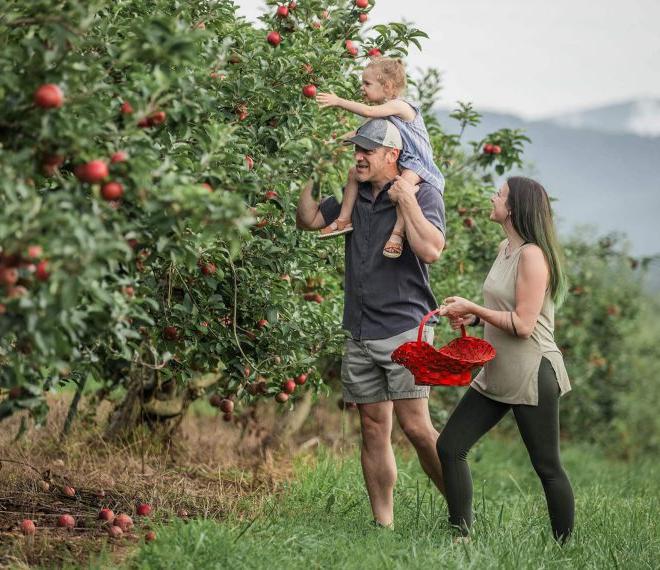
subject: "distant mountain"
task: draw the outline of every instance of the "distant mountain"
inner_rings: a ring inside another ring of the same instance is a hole
[[[554,207],[560,221],[560,232],[566,233],[583,224],[593,225],[599,234],[617,231],[627,234],[633,255],[652,255],[660,253],[660,137],[644,137],[632,134],[609,132],[591,128],[571,127],[560,124],[559,119],[529,122],[515,116],[485,112],[480,125],[466,130],[464,140],[478,140],[488,133],[503,127],[524,129],[532,141],[525,153],[526,166],[521,173],[538,178],[556,200]],[[440,109],[437,113],[441,122],[449,132],[458,132],[457,121],[448,117],[449,111]],[[612,125],[617,121],[603,117],[602,124]],[[589,116],[591,112],[584,112],[583,116]]]
[[[580,128],[594,130],[601,132],[622,133],[636,134],[642,136],[660,136],[660,99],[648,98],[581,111],[564,114],[560,116],[547,118],[545,121],[572,128]]]

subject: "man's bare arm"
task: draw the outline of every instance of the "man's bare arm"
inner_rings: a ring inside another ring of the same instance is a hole
[[[298,229],[305,230],[315,230],[323,228],[327,225],[320,210],[318,202],[312,198],[313,181],[309,180],[304,186],[299,198],[296,215],[296,225]]]

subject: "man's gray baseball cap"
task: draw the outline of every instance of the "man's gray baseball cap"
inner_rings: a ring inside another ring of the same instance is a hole
[[[403,145],[401,135],[397,127],[391,122],[385,119],[378,118],[370,120],[359,127],[355,135],[351,138],[345,139],[344,144],[353,144],[358,146],[367,150],[372,150],[382,146],[391,148],[402,149]]]

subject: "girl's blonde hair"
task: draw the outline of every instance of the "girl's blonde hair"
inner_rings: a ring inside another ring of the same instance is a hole
[[[365,69],[370,69],[376,72],[376,79],[384,87],[386,92],[391,91],[387,95],[396,96],[402,94],[406,89],[407,79],[404,62],[398,58],[394,58],[379,56],[373,58]]]

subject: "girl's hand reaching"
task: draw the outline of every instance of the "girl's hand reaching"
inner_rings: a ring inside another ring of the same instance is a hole
[[[321,108],[332,107],[339,106],[340,98],[332,93],[318,93],[316,99],[317,102]]]

